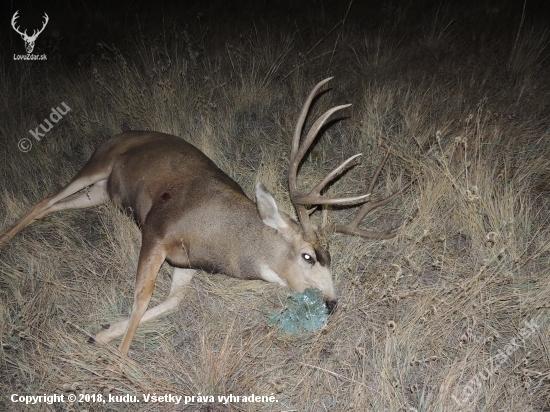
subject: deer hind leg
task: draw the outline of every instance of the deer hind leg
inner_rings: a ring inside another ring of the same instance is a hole
[[[93,184],[83,193],[76,193],[65,198],[52,205],[52,206],[42,212],[34,218],[35,221],[41,219],[51,213],[67,209],[76,209],[94,207],[106,202],[109,197],[106,189],[107,183],[106,179]]]
[[[196,270],[192,269],[174,268],[173,272],[171,288],[167,299],[158,305],[146,311],[139,321],[139,326],[153,320],[170,311],[174,310],[178,307],[184,296],[184,291],[189,284]],[[118,322],[107,329],[100,332],[95,336],[95,341],[102,344],[107,344],[112,340],[122,336],[126,332],[125,338],[132,339],[129,335],[129,326],[130,318],[123,321]],[[124,339],[121,344],[120,351],[126,354],[127,350],[123,352]]]
[[[0,249],[19,232],[34,221],[42,218],[48,214],[55,211],[72,208],[81,208],[94,206],[104,202],[107,198],[106,185],[106,181],[109,176],[111,168],[92,174],[87,172],[88,163],[73,179],[69,184],[52,195],[45,198],[37,204],[21,217],[17,222],[0,233]],[[75,193],[89,186],[92,186],[88,193],[76,194]]]

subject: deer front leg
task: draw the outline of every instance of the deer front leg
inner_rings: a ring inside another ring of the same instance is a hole
[[[133,337],[142,317],[146,311],[150,301],[158,272],[166,256],[166,252],[162,246],[153,239],[148,238],[144,228],[142,235],[142,246],[140,252],[135,284],[134,301],[132,309],[122,341],[119,347],[119,351],[124,355],[127,355]],[[97,334],[96,339],[101,343],[107,342],[110,339],[104,339],[103,336],[109,337],[109,329],[107,329],[105,334]]]
[[[174,268],[173,273],[171,287],[169,295],[165,301],[151,309],[147,310],[140,320],[139,325],[146,323],[153,320],[170,311],[174,310],[178,307],[184,296],[185,289],[192,279],[193,276],[196,271],[193,269]],[[107,329],[100,332],[95,336],[95,340],[99,343],[106,344],[115,339],[123,335],[127,328],[130,319],[118,322]]]
[[[142,236],[142,247],[139,259],[135,285],[134,301],[131,314],[128,320],[128,324],[121,343],[118,350],[124,355],[127,355],[133,337],[142,317],[146,311],[151,299],[159,269],[164,261],[167,253],[161,248],[150,250],[151,246],[145,242],[145,236]]]

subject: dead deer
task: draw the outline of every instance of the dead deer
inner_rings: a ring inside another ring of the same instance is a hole
[[[299,192],[297,185],[297,173],[300,164],[320,130],[331,114],[350,105],[334,107],[322,115],[313,125],[301,145],[302,129],[311,104],[319,89],[332,78],[322,81],[313,89],[303,107],[293,136],[288,177],[291,199],[295,205],[300,225],[280,209],[272,196],[259,181],[255,187],[256,204],[246,196],[242,188],[197,148],[178,137],[157,132],[129,131],[113,137],[100,146],[68,185],[38,203],[15,223],[0,234],[0,248],[27,225],[56,211],[97,206],[110,199],[120,208],[130,210],[142,231],[142,241],[135,284],[134,302],[129,319],[114,324],[95,335],[95,341],[104,345],[123,335],[118,351],[126,356],[138,325],[149,321],[168,311],[175,309],[183,298],[183,292],[197,269],[221,273],[241,279],[260,279],[289,287],[301,293],[308,287],[321,290],[329,313],[336,307],[336,296],[331,275],[329,251],[321,244],[319,232],[338,232],[370,238],[392,238],[398,230],[375,232],[359,228],[359,224],[369,212],[395,199],[410,183],[385,199],[373,203],[369,197],[388,156],[384,158],[372,179],[367,194],[348,198],[322,197],[321,192],[327,184],[348,167],[360,154],[351,157],[329,173],[307,193]],[[316,231],[310,222],[311,209],[305,207],[332,204],[346,204],[364,202],[353,220],[344,225],[335,225]],[[158,271],[165,260],[174,267],[169,297],[159,305],[148,310]]]

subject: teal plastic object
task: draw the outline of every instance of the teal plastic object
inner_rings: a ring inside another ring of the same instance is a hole
[[[316,289],[309,288],[302,293],[295,292],[288,298],[286,307],[281,314],[271,312],[268,316],[270,321],[269,323],[278,325],[279,330],[282,334],[291,335],[301,335],[319,330],[324,326],[328,316],[326,307],[322,298],[322,293]]]

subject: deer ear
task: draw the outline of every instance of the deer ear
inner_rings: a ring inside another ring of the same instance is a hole
[[[258,182],[255,188],[257,208],[262,221],[267,225],[278,230],[285,230],[289,226],[280,212],[277,205],[273,197],[261,182]]]

